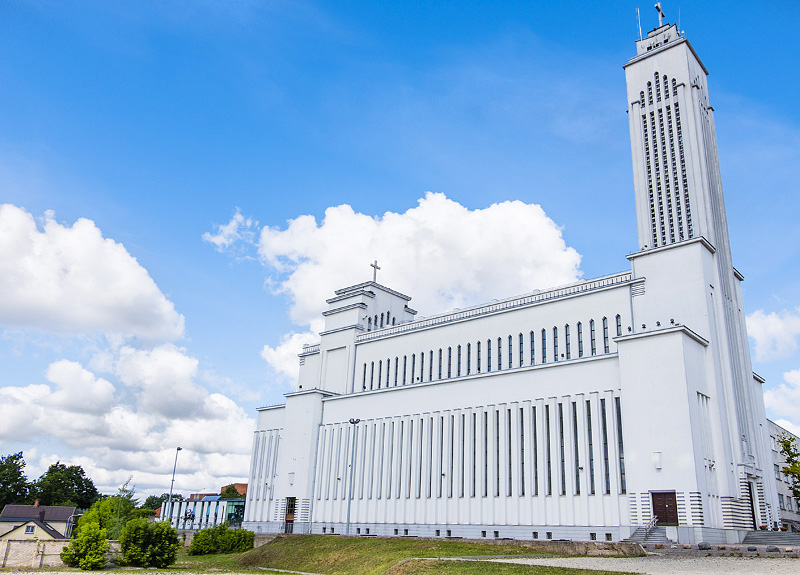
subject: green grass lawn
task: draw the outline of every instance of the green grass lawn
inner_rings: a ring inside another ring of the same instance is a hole
[[[546,553],[520,542],[498,543],[486,543],[470,541],[441,541],[437,540],[390,538],[367,538],[303,535],[280,536],[268,544],[233,558],[241,569],[272,568],[336,575],[379,575],[394,567],[390,575],[408,575],[412,573],[430,573],[465,574],[489,573],[541,575],[563,575],[583,573],[595,575],[599,572],[480,562],[422,561],[408,562],[398,565],[403,559],[513,555],[541,555]]]

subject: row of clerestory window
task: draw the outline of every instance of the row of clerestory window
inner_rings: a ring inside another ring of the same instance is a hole
[[[375,314],[374,321],[372,317],[368,317],[367,328],[368,331],[372,331],[372,329],[379,329],[385,327],[392,326],[396,325],[396,317],[391,316],[390,312],[385,312],[387,313]]]
[[[363,391],[472,375],[473,371],[479,374],[499,370],[537,365],[537,338],[539,342],[539,363],[555,362],[574,359],[571,324],[564,324],[562,335],[564,345],[563,352],[559,347],[560,339],[558,326],[553,326],[551,331],[544,328],[539,332],[532,330],[528,334],[520,333],[516,337],[512,335],[481,341],[421,352],[363,363],[361,387]],[[588,352],[590,356],[598,355],[598,329],[595,320],[591,319],[588,326]],[[602,354],[610,353],[609,319],[604,316],[601,321]],[[575,325],[577,338],[577,358],[585,358],[584,333],[584,324],[578,321]],[[622,318],[618,313],[615,318],[616,336],[622,336]],[[548,339],[552,344],[552,355],[548,356]]]

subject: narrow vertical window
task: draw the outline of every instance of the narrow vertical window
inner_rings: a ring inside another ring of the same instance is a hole
[[[483,422],[483,496],[488,497],[488,462],[489,446],[488,413],[484,411],[482,414]]]
[[[610,495],[610,474],[607,425],[607,416],[605,399],[600,399],[601,409],[601,421],[602,441],[604,465],[605,493]]]
[[[395,359],[394,380],[394,386],[397,386],[398,384],[399,362],[399,359],[396,355]]]
[[[512,464],[513,460],[512,449],[512,410],[507,408],[506,419],[506,437],[507,445],[506,443],[507,467],[507,496],[512,496],[513,487],[512,472]]]
[[[572,401],[573,423],[573,438],[574,460],[575,488],[575,494],[579,496],[581,492],[580,477],[579,447],[578,434],[578,420],[577,403]]]
[[[535,335],[533,331],[531,331],[530,334],[530,365],[535,365]]]
[[[383,328],[384,324],[384,315],[382,312],[380,315],[380,327]]]
[[[494,415],[494,443],[495,473],[495,486],[494,495],[499,498],[500,488],[500,419],[499,410],[495,410]]]
[[[531,420],[532,436],[533,458],[532,462],[533,468],[533,496],[539,496],[538,481],[538,440],[537,417],[536,407],[532,407],[532,416]]]
[[[553,330],[553,357],[556,362],[559,360],[558,351],[558,345],[559,341],[558,336],[558,329],[554,325]]]
[[[438,379],[442,379],[442,350],[441,347],[438,351]]]
[[[616,316],[616,333],[617,337],[622,335],[622,326],[621,317],[618,313]]]
[[[461,353],[461,345],[457,345],[457,377],[461,377],[461,365],[462,363],[461,358],[462,360]]]
[[[407,379],[407,355],[404,355],[403,364],[403,368],[402,385],[406,385]]]
[[[586,415],[587,425],[588,447],[588,453],[590,494],[595,495],[595,484],[594,461],[593,441],[592,422],[591,401],[586,399]]]
[[[372,329],[372,317],[368,318],[368,331],[371,331]]]
[[[374,380],[374,369],[375,365],[373,360],[371,363],[370,372],[370,390],[374,389],[373,388]]]
[[[520,496],[524,496],[525,494],[525,433],[524,408],[519,408],[519,447],[520,455],[519,453],[520,471]]]
[[[390,378],[391,364],[390,358],[387,358],[386,365],[386,387],[389,387],[390,382]]]
[[[546,345],[547,341],[546,334],[546,330],[542,328],[541,333],[541,361],[543,364],[546,363]]]
[[[362,386],[362,390],[366,390],[366,377],[367,367],[366,363],[364,363],[363,368]]]
[[[583,345],[583,336],[582,323],[578,321],[577,326],[578,350],[578,358],[582,358],[584,354]]]
[[[615,400],[618,446],[619,467],[620,477],[620,487],[621,493],[626,493],[626,479],[624,455],[621,412],[620,398],[616,396]]]
[[[433,381],[433,374],[434,358],[434,354],[433,350],[429,350],[429,381]],[[440,375],[441,373],[441,360],[440,362]],[[440,355],[440,360],[441,358],[441,353]]]
[[[416,365],[416,354],[412,354],[411,369],[411,381],[412,385],[415,381]]]
[[[466,375],[470,375],[471,373],[471,343],[468,343],[467,346],[466,368]]]
[[[565,342],[566,354],[566,358],[567,360],[571,359],[571,349],[570,332],[570,328],[569,324],[565,324],[564,331]]]
[[[452,348],[448,346],[447,367],[447,377],[448,379],[452,377]]]
[[[498,338],[497,341],[497,346],[498,366],[498,370],[502,370],[502,338]]]
[[[590,339],[591,355],[594,356],[596,355],[596,344],[595,323],[593,319],[590,322]]]
[[[560,484],[561,488],[560,493],[562,495],[566,495],[566,481],[565,458],[565,443],[564,428],[563,407],[563,403],[558,403],[559,433],[560,466]]]
[[[425,357],[425,352],[421,352],[420,355],[420,382],[424,381],[424,377]]]
[[[522,367],[524,364],[524,337],[522,333],[519,333],[519,367]]]
[[[487,340],[487,372],[491,372],[491,340]]]
[[[508,338],[508,367],[509,369],[513,367],[513,339],[511,335],[509,335]]]
[[[545,405],[545,438],[546,446],[545,444],[546,464],[546,495],[552,495],[552,476],[551,443],[550,412],[550,405]]]
[[[481,373],[481,341],[477,342],[477,373]]]
[[[610,350],[609,345],[609,334],[608,321],[607,317],[603,317],[602,321],[603,331],[604,353],[609,353]]]
[[[380,389],[381,387],[382,375],[382,370],[383,364],[382,360],[379,360],[378,365],[378,367],[377,388]]]

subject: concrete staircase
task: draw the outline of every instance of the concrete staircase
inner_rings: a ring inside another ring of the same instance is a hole
[[[674,542],[668,539],[666,535],[666,527],[660,526],[655,526],[647,533],[646,527],[638,527],[631,536],[624,540],[625,542],[640,543],[664,543],[669,544]]]
[[[763,531],[750,531],[744,539],[743,544],[752,545],[766,545],[785,546],[800,547],[800,532]]]

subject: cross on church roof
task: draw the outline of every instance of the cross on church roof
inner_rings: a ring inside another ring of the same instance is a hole
[[[381,269],[378,265],[378,263],[376,259],[373,263],[369,266],[373,268],[373,282],[377,282],[377,271]]]
[[[661,6],[661,2],[657,2],[654,7],[658,11],[659,19],[659,27],[663,26],[663,19],[665,16]]]

